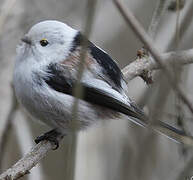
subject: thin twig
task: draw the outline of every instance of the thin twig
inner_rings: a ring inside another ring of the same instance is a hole
[[[37,164],[47,153],[49,151],[52,149],[52,145],[48,142],[41,142],[41,143],[37,145],[26,155],[20,160],[11,168],[9,169],[1,175],[0,176],[0,180],[4,180],[10,178],[15,179],[20,177],[23,175],[24,175],[29,172],[29,170]],[[183,54],[186,54],[186,58],[181,61],[181,64],[192,63],[192,58],[193,50],[188,50],[190,51],[185,51],[178,54],[177,54],[173,52],[171,53],[167,53],[162,55],[162,59],[167,60],[167,58],[170,59],[174,60],[175,58],[179,58],[179,59],[185,55]],[[160,64],[153,61],[151,61],[149,66],[154,69],[162,67]],[[127,70],[127,74],[129,74],[129,70]],[[137,72],[136,74],[133,76],[137,76]],[[142,64],[143,61],[141,61],[141,64]],[[139,63],[140,65],[140,62],[138,62]]]
[[[148,133],[146,137],[141,144],[139,145],[143,147],[143,149],[139,148],[138,151],[138,156],[136,162],[136,168],[137,168],[139,172],[137,178],[142,180],[143,174],[146,170],[144,167],[145,167],[147,162],[150,158],[148,157],[155,157],[150,159],[152,160],[155,158],[156,154],[157,137],[156,134],[151,131],[148,131]],[[132,74],[125,73],[129,71],[127,71],[128,69],[131,73],[131,68],[135,74],[137,72],[141,74],[137,74],[148,84],[150,84],[153,82],[152,71],[152,62],[153,58],[150,53],[146,53],[148,52],[145,46],[144,47],[144,52],[143,56],[137,56],[137,59],[125,68],[124,69],[123,73],[128,75],[127,76],[127,82],[129,79],[135,77],[130,75]],[[157,31],[159,30],[161,20],[166,10],[169,3],[169,0],[157,0],[157,3],[147,32],[150,38],[155,39]],[[151,111],[151,114],[149,114],[149,121],[152,123],[158,120],[155,117],[157,113],[156,111]],[[146,86],[143,91],[145,91],[142,93],[149,93],[149,86]],[[153,105],[157,105],[158,99],[162,98],[160,96],[156,96],[156,98],[157,98]],[[164,99],[161,100],[163,100],[161,104],[159,102],[159,108],[162,108],[164,104]],[[147,104],[149,109],[156,108],[151,105]],[[147,102],[146,96],[140,99],[141,101],[144,100]],[[161,93],[162,97],[164,97],[166,93]],[[147,152],[145,157],[143,152]],[[161,116],[157,116],[157,117],[161,118]],[[148,65],[150,65],[149,67],[148,69]]]
[[[42,142],[34,147],[31,151],[20,160],[11,168],[1,175],[0,176],[0,180],[5,179],[17,179],[21,177],[26,174],[28,174],[30,169],[34,167],[46,154],[47,152],[53,148],[51,144],[48,142]],[[88,0],[87,12],[86,17],[87,17],[86,26],[83,34],[87,36],[85,37],[89,37],[91,30],[92,23],[93,21],[96,1],[90,1]],[[83,73],[84,67],[84,60],[87,50],[87,41],[84,43],[83,41],[82,52],[81,51],[80,67],[78,73],[77,72],[78,82],[81,82],[80,81]],[[73,111],[73,115],[76,116],[78,105],[78,101],[76,102],[75,100]],[[79,97],[81,91],[80,90],[79,83],[78,84],[77,82],[77,87],[74,88],[78,90],[79,91],[75,91],[75,96],[77,96]]]
[[[81,97],[83,93],[82,91],[82,87],[80,83],[83,75],[84,69],[85,60],[88,48],[88,42],[87,38],[89,39],[89,37],[91,33],[94,16],[96,3],[97,3],[97,0],[92,1],[88,0],[87,3],[87,12],[86,16],[87,18],[86,23],[83,34],[87,37],[85,38],[82,39],[82,45],[81,43],[82,48],[80,54],[80,61],[78,70],[77,75],[77,82],[75,86],[74,92],[74,96],[78,98],[75,98],[72,112],[73,116],[72,122],[72,126],[77,125],[73,122],[76,122],[78,106],[79,97]]]
[[[157,32],[159,23],[160,23],[161,19],[165,12],[168,6],[169,2],[168,0],[158,0],[157,4],[152,17],[151,22],[148,29],[148,35],[153,39],[154,39]]]
[[[167,0],[158,0],[157,3],[156,7],[153,14],[149,27],[147,32],[149,36],[153,39],[155,39],[155,36],[159,28],[159,25],[161,21],[161,19],[165,12],[169,4],[169,1]],[[153,81],[152,72],[151,70],[145,71],[144,70],[140,77],[148,84],[151,84]],[[147,55],[150,58],[146,58],[148,59],[151,58],[151,54],[147,53],[147,50],[145,46],[142,50],[143,54]],[[138,56],[139,58],[141,57],[139,56]]]
[[[185,12],[184,17],[183,15],[180,19],[179,26],[180,37],[179,42],[180,43],[182,38],[186,33],[191,22],[192,22],[193,14],[193,1],[189,1],[191,2],[186,2],[191,4],[188,4],[188,8]],[[173,34],[169,44],[167,45],[166,49],[172,48],[170,47],[175,43],[176,39],[176,38],[175,34]]]
[[[77,81],[75,85],[74,94],[75,98],[74,99],[74,103],[72,109],[72,118],[70,123],[69,124],[71,127],[72,131],[71,135],[72,133],[71,145],[70,143],[69,147],[71,158],[68,165],[69,165],[68,169],[69,169],[67,176],[67,179],[72,180],[70,179],[74,179],[74,174],[76,154],[76,138],[77,140],[76,133],[76,128],[79,127],[79,121],[77,121],[78,111],[78,106],[79,98],[83,95],[83,91],[82,87],[80,83],[83,75],[84,70],[85,60],[88,48],[88,42],[87,37],[88,39],[91,33],[92,27],[95,11],[97,0],[92,1],[88,0],[87,0],[86,13],[86,23],[84,29],[83,34],[87,38],[83,38],[82,41],[81,45],[80,60],[77,75]]]
[[[184,12],[181,16],[181,20],[179,24],[180,32],[180,39],[181,41],[184,36],[184,34],[187,32],[184,30],[187,30],[191,21],[192,16],[191,15],[193,11],[192,7],[193,3],[187,2],[187,7],[183,7],[185,8]],[[167,51],[171,48],[174,43],[175,39],[175,30],[169,37],[165,37],[168,36],[166,32],[162,33],[163,35],[160,37],[164,36],[167,41],[168,39],[168,43],[166,40],[166,44],[162,49],[162,51]],[[147,102],[148,101],[147,97],[148,97],[147,95],[152,87],[153,86],[146,86],[146,90],[141,97],[142,97],[138,103],[140,106],[144,106]],[[175,63],[179,62],[179,65],[183,65],[183,63],[181,63],[181,59],[178,59],[176,62],[175,59],[176,58],[172,58],[175,62],[171,62],[171,64],[177,64]],[[172,23],[174,19],[174,18],[171,19],[168,17],[170,20],[170,21],[167,26],[174,23]],[[167,63],[168,60],[166,59],[165,63]],[[160,36],[160,32],[159,34],[158,38]],[[158,40],[162,41],[161,39]],[[170,2],[170,0],[167,1]],[[158,30],[160,29],[159,27]],[[162,55],[164,55],[163,53]],[[176,0],[175,1],[176,3]],[[151,35],[150,36],[151,38]],[[164,43],[165,45],[165,42]],[[183,57],[182,58],[183,60]],[[161,73],[160,74],[161,76]]]
[[[176,44],[175,42],[176,48],[174,49],[178,50],[179,43],[180,39],[180,25],[179,21],[180,17],[180,9],[179,8],[180,4],[180,0],[176,0],[177,12],[176,21],[176,25],[175,38]]]
[[[153,45],[153,43],[151,39],[148,36],[144,29],[137,20],[131,12],[122,4],[120,0],[114,0],[115,4],[119,10],[125,20],[131,27],[138,37],[145,45],[155,59],[155,60],[159,65],[162,69],[164,73],[167,77],[168,81],[173,88],[177,94],[181,99],[187,106],[193,115],[193,109],[192,105],[189,101],[188,99],[177,84],[175,84],[175,82],[172,77],[168,67],[163,61],[163,59],[161,55]]]

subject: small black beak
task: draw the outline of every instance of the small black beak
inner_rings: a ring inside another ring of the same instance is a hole
[[[31,43],[31,39],[27,36],[23,36],[25,37],[21,38],[21,42],[22,41],[27,44],[31,45],[32,41]]]

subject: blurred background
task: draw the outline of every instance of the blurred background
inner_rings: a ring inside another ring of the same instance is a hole
[[[190,178],[193,174],[193,160],[192,149],[181,145],[161,135],[152,133],[125,120],[106,122],[90,128],[86,131],[80,132],[77,137],[65,137],[63,140],[59,149],[51,152],[42,160],[40,164],[32,169],[30,174],[21,179],[38,180],[59,180],[63,179],[88,180],[123,180],[127,179],[138,180],[161,180],[165,179],[172,180],[181,180]],[[0,146],[0,172],[2,172],[12,165],[33,147],[35,138],[49,129],[31,120],[19,106],[15,112],[13,94],[11,85],[14,61],[16,53],[16,47],[19,42],[21,37],[27,32],[32,25],[43,20],[53,19],[62,21],[76,29],[83,30],[86,18],[87,0],[1,0],[0,3]],[[98,0],[95,13],[90,40],[108,52],[118,63],[120,68],[124,67],[135,60],[137,51],[142,47],[142,43],[138,39],[132,31],[126,24],[111,0]],[[128,83],[129,96],[145,109],[150,112],[159,111],[154,116],[190,133],[192,128],[192,116],[173,92],[167,82],[161,71],[155,74],[153,85],[147,85],[139,76]],[[166,52],[172,50],[182,50],[192,48],[193,36],[193,25],[192,21],[193,7],[193,0],[182,1],[186,5],[179,11],[172,11],[167,8],[162,18],[154,40],[155,46],[162,52]],[[152,15],[159,0],[123,0],[124,4],[131,10],[143,26],[147,30],[151,21]],[[187,65],[178,71],[174,71],[180,78],[180,84],[190,101],[193,102],[192,65]],[[180,39],[176,40],[176,24],[180,25]],[[7,127],[7,122],[12,122],[8,124],[7,132],[3,133],[5,126]],[[2,138],[5,138],[2,144]]]

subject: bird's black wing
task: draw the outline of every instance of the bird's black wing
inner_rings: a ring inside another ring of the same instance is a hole
[[[90,52],[93,57],[102,68],[102,73],[104,73],[105,78],[106,76],[113,82],[116,87],[121,89],[122,87],[121,81],[123,81],[123,75],[120,69],[117,64],[107,53],[100,49],[92,43],[90,41],[89,49],[90,47]]]
[[[99,88],[93,87],[87,84],[83,83],[81,83],[83,88],[83,95],[81,99],[93,104],[99,105],[101,106],[124,114],[130,116],[132,121],[145,127],[149,126],[148,123],[147,119],[143,113],[139,109],[134,106],[130,106],[121,101],[115,97],[112,96],[106,92]],[[68,94],[73,96],[73,90],[76,82],[74,78],[73,80],[67,70],[64,71],[62,66],[58,64],[50,64],[48,68],[48,70],[49,76],[44,79],[44,80],[52,89],[61,93],[63,93]],[[154,125],[151,126],[152,129],[160,133],[165,135],[170,138],[176,141],[184,144],[193,145],[193,139],[192,137],[185,134],[184,132],[177,129],[171,126],[166,123],[159,121],[158,122],[158,123]]]
[[[143,113],[133,106],[130,106],[122,102],[117,98],[108,93],[100,88],[94,87],[88,84],[81,82],[81,83],[83,90],[83,94],[81,97],[81,99],[93,104],[99,105],[106,108],[125,114],[136,119],[136,123],[144,126],[145,124],[145,117]],[[75,79],[72,79],[72,77],[68,71],[65,67],[59,64],[50,64],[48,68],[49,77],[45,77],[45,82],[53,89],[58,92],[68,94],[73,96],[73,92],[76,81]],[[139,120],[143,118],[143,121]]]
[[[84,39],[85,39],[88,41],[88,50],[93,59],[94,60],[96,61],[101,69],[100,74],[96,74],[102,78],[115,89],[120,92],[124,87],[122,87],[124,80],[123,75],[120,69],[115,61],[104,51],[96,46],[91,42],[88,40],[87,40],[85,36],[84,36],[79,32],[78,32],[74,39],[73,43],[72,43],[73,45],[70,51],[71,51],[72,54],[75,50],[76,52],[77,47],[80,47],[83,40]]]

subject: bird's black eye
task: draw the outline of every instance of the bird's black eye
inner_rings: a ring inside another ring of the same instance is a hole
[[[48,39],[44,39],[40,40],[40,45],[44,47],[48,45],[50,43],[46,40]]]

